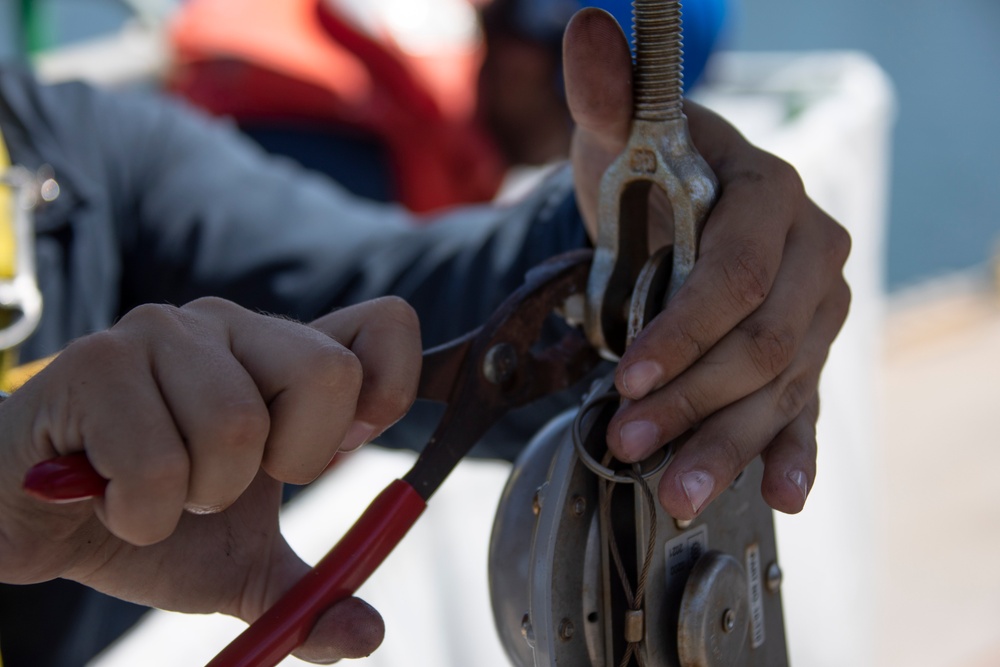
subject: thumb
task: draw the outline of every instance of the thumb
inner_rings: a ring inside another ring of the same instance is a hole
[[[632,65],[631,54],[624,34],[613,17],[601,9],[585,8],[575,14],[566,28],[563,46],[563,57],[567,104],[578,129],[600,143],[612,155],[619,153],[627,138],[632,115]]]
[[[382,642],[385,630],[383,619],[375,609],[359,598],[351,597],[338,602],[321,615],[305,643],[294,652],[295,657],[311,662],[324,664],[343,659],[361,658],[370,655]]]
[[[355,597],[348,597],[334,604],[320,614],[305,642],[292,652],[297,658],[319,664],[328,664],[342,659],[361,658],[369,655],[376,650],[384,638],[384,623],[379,613],[364,601]],[[260,617],[310,571],[310,567],[296,554],[282,537],[278,536],[275,548],[278,555],[266,572],[264,579],[256,582],[257,590],[262,591],[260,595],[250,595],[246,601],[250,604],[240,615],[249,622]]]
[[[578,12],[567,26],[563,46],[567,104],[576,125],[571,148],[571,157],[578,204],[592,238],[596,238],[597,198],[598,185],[603,174],[612,161],[623,149],[628,138],[632,114],[632,69],[631,56],[625,36],[615,20],[603,10],[587,8]]]

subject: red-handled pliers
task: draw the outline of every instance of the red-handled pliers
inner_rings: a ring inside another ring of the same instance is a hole
[[[383,490],[333,549],[276,603],[209,663],[209,667],[272,667],[306,640],[319,615],[333,604],[349,596],[375,571],[422,513],[430,496],[488,429],[510,410],[574,385],[599,363],[599,356],[577,328],[568,328],[561,340],[549,345],[539,344],[546,319],[584,297],[592,252],[582,249],[553,258],[528,272],[525,283],[507,299],[482,327],[457,340],[425,352],[417,398],[445,402],[448,406],[437,428],[410,471]],[[41,463],[25,476],[25,491],[51,501],[64,501],[102,494],[105,481],[92,471],[84,455],[78,454]]]

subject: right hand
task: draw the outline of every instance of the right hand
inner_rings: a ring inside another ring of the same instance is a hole
[[[399,299],[385,298],[337,311],[309,325],[257,314],[220,299],[206,298],[180,308],[148,305],[135,309],[108,331],[79,339],[0,406],[0,580],[26,584],[63,576],[136,603],[187,612],[225,612],[252,622],[310,569],[280,536],[277,519],[282,482],[304,484],[322,473],[338,450],[353,449],[376,436],[406,413],[415,397],[421,362],[419,327],[413,310]],[[368,655],[380,644],[384,628],[378,613],[353,597],[327,611],[297,655],[317,662]],[[55,506],[29,497],[20,488],[26,471],[41,460],[83,451],[96,471],[109,481],[103,498]]]
[[[687,281],[621,356],[615,386],[627,400],[607,426],[608,448],[623,462],[640,461],[687,432],[692,434],[672,457],[661,478],[658,493],[661,504],[673,518],[692,519],[731,484],[741,470],[759,455],[765,464],[761,495],[773,508],[790,514],[802,510],[816,475],[816,422],[819,408],[818,382],[829,348],[846,318],[851,294],[842,272],[851,244],[847,232],[809,199],[794,168],[750,144],[735,128],[706,108],[687,101],[684,106],[693,142],[719,179],[720,197],[705,225],[695,266]],[[577,199],[592,239],[595,235],[600,178],[628,140],[632,114],[631,57],[626,39],[613,19],[601,10],[586,7],[575,16],[567,28],[564,47],[567,100],[576,124],[572,153]],[[652,217],[651,236],[667,227],[664,220]]]

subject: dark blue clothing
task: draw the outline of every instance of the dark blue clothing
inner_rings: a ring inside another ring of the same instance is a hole
[[[391,293],[405,297],[419,312],[425,347],[446,341],[476,326],[520,283],[526,270],[551,255],[587,244],[566,169],[520,204],[504,208],[484,206],[442,213],[431,225],[417,225],[413,215],[399,207],[360,200],[325,178],[266,154],[233,129],[171,102],[149,96],[105,93],[77,83],[43,88],[24,73],[0,70],[0,125],[13,162],[34,169],[50,164],[62,189],[59,198],[36,212],[38,273],[45,306],[39,330],[22,347],[22,361],[45,356],[61,349],[73,338],[107,328],[128,309],[146,302],[184,303],[206,294],[224,297],[250,307],[307,321],[334,308]],[[0,637],[5,667],[80,666],[132,621],[139,609],[60,580],[39,586],[0,587]],[[482,452],[510,457],[546,417],[570,398],[510,422]],[[419,409],[388,438],[404,444],[422,443],[430,414]]]

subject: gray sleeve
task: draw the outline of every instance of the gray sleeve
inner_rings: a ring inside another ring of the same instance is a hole
[[[156,99],[95,94],[94,121],[110,163],[122,171],[114,180],[125,185],[123,200],[128,202],[119,225],[125,253],[126,306],[154,300],[181,303],[205,294],[223,296],[248,306],[307,320],[336,307],[387,294],[403,296],[419,311],[426,345],[439,343],[480,323],[507,294],[519,285],[527,269],[545,258],[587,242],[576,207],[568,168],[556,173],[523,202],[507,207],[483,206],[457,208],[430,218],[418,218],[399,207],[360,200],[324,177],[264,153],[230,127],[176,104]]]

